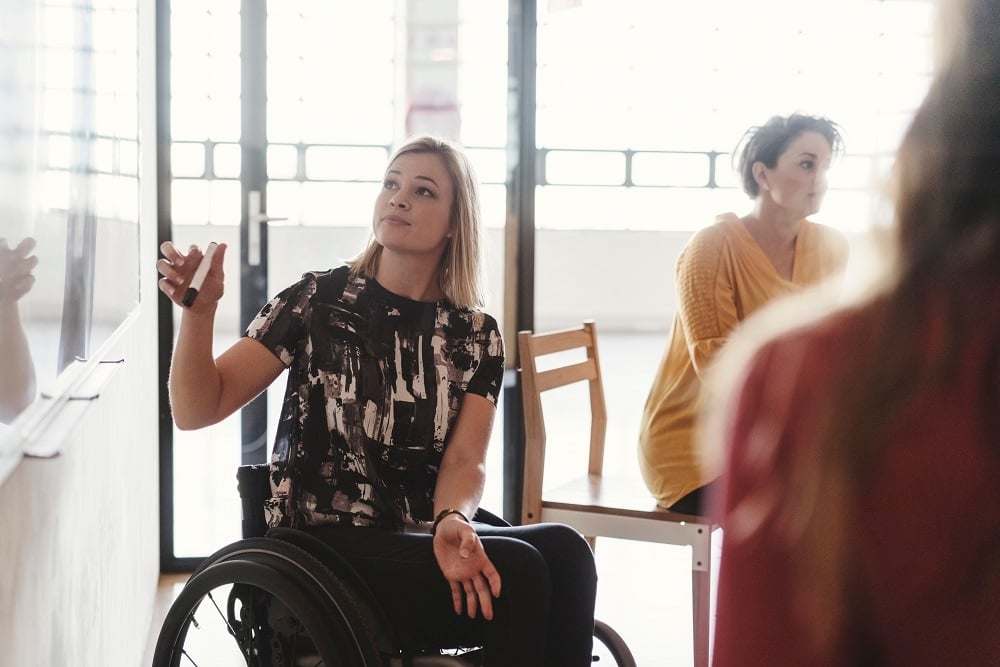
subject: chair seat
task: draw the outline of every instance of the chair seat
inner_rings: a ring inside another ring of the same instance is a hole
[[[707,569],[709,561],[710,537],[714,522],[707,517],[678,513],[658,507],[639,480],[623,477],[589,475],[580,477],[545,491],[543,495],[541,521],[566,523],[585,535],[610,537],[668,544],[690,544],[692,548],[692,568],[696,570]]]

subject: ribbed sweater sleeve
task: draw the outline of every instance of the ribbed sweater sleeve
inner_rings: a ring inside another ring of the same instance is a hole
[[[727,276],[727,264],[724,260],[727,243],[725,236],[716,228],[709,228],[695,235],[683,252],[677,264],[676,284],[678,292],[679,314],[688,344],[689,352],[696,372],[702,376],[709,363],[739,322],[734,284]]]

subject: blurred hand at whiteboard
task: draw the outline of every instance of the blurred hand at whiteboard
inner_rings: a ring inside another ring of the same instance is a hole
[[[0,238],[0,302],[12,303],[17,301],[30,291],[35,282],[35,277],[32,273],[38,263],[38,258],[31,254],[36,244],[33,238],[29,237],[24,239],[14,248],[10,247],[6,238]]]
[[[205,252],[193,244],[186,254],[181,251],[170,241],[163,243],[160,249],[163,257],[157,261],[157,269],[162,277],[158,283],[159,289],[177,305],[195,313],[202,313],[213,311],[224,293],[224,275],[223,264],[227,247],[226,243],[220,243],[211,257],[208,272],[198,290],[198,297],[190,307],[184,306],[183,300]]]
[[[0,374],[0,423],[9,423],[31,404],[36,395],[36,375],[28,341],[21,320],[17,301],[34,286],[35,278],[32,272],[38,264],[38,258],[31,253],[35,246],[34,238],[25,238],[12,249],[5,238],[0,238],[0,366],[3,370]]]

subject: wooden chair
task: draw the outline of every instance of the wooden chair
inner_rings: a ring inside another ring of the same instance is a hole
[[[598,352],[596,327],[593,321],[585,321],[582,327],[545,333],[519,331],[518,336],[526,445],[525,449],[521,523],[558,522],[573,526],[591,541],[600,536],[691,547],[692,561],[693,640],[695,666],[708,666],[709,647],[711,550],[713,522],[705,517],[676,513],[658,507],[640,479],[605,477],[603,469],[607,416]],[[590,418],[589,466],[585,474],[555,488],[544,488],[544,463],[547,438],[541,396],[546,391],[584,381],[589,384]],[[585,350],[586,360],[571,360],[560,365],[556,362],[539,368],[538,357],[573,350]]]

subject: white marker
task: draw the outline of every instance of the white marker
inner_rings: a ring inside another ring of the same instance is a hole
[[[211,241],[206,249],[189,286],[184,295],[182,302],[184,306],[189,307],[193,304],[202,286],[211,266],[212,258],[217,247],[217,243]]]

